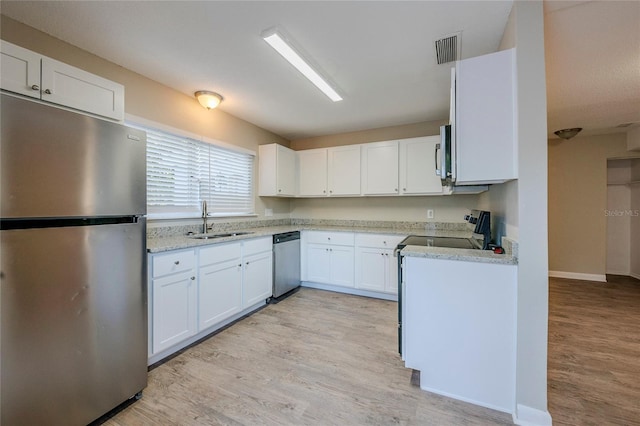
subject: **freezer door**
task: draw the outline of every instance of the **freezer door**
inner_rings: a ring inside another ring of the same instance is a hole
[[[117,216],[146,214],[146,134],[142,131],[102,120],[2,94],[0,173],[1,187],[0,218]]]
[[[147,382],[147,336],[145,222],[132,224],[106,225],[0,231],[1,257],[0,264],[1,304],[1,425],[85,425],[128,399],[144,388]]]

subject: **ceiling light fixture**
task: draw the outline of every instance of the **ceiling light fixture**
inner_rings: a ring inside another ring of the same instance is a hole
[[[282,31],[276,28],[272,28],[263,32],[261,36],[264,40],[327,96],[334,102],[341,101],[342,97],[337,92],[309,63],[310,61],[304,59],[303,56],[291,45],[295,44],[290,37],[284,35]]]
[[[568,129],[562,129],[554,132],[558,137],[567,140],[572,138],[576,136],[582,129],[583,128],[570,128]]]
[[[209,91],[197,91],[194,95],[203,107],[209,110],[216,108],[222,101],[223,97],[217,93]]]

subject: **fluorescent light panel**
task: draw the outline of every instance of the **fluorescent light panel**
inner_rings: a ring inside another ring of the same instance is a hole
[[[324,93],[328,97],[334,102],[341,101],[342,97],[321,77],[319,73],[312,68],[285,40],[285,38],[279,34],[277,30],[268,30],[261,35],[265,41],[290,63],[310,81]]]

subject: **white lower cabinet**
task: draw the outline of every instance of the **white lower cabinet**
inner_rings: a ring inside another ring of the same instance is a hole
[[[397,294],[397,259],[394,255],[394,250],[398,243],[406,237],[400,235],[339,232],[311,231],[303,231],[302,238],[303,281],[313,283],[352,288],[354,293],[375,296],[369,292],[391,295]],[[379,295],[384,298],[388,296]]]
[[[166,356],[198,338],[202,337],[233,319],[234,315],[241,315],[248,312],[271,296],[272,288],[272,237],[264,237],[255,239],[210,245],[196,249],[172,251],[167,253],[150,255],[150,306],[149,310],[150,328],[150,355],[158,354]]]
[[[199,249],[199,291],[198,298],[199,320],[199,329],[203,330],[213,326],[228,317],[242,310],[242,246],[240,242],[217,244]]]
[[[506,412],[512,412],[515,405],[517,270],[517,265],[508,265],[413,257],[405,256],[403,270],[403,319],[402,324],[405,366],[420,371],[420,385],[422,389]]]
[[[272,236],[243,241],[243,257],[242,261],[243,267],[243,308],[247,308],[261,302],[265,302],[267,298],[272,297],[273,279],[273,265]]]
[[[172,346],[196,334],[197,330],[197,302],[196,259],[194,250],[171,252],[167,254],[154,255],[149,263],[151,271],[151,316],[150,321],[152,338],[150,348],[153,353],[159,352]]]
[[[304,234],[304,239],[306,266],[306,280],[312,282],[348,287],[354,287],[354,234],[346,232],[330,232],[306,231]]]
[[[397,294],[398,281],[397,270],[397,259],[394,255],[394,249],[404,236],[387,235],[379,234],[357,234],[355,238],[356,251],[355,255],[356,281],[356,288],[364,290],[394,294]]]

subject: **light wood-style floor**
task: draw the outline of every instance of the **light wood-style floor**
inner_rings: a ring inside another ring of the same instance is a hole
[[[599,283],[560,279],[550,279],[549,340],[548,367],[548,406],[555,425],[626,425],[640,425],[640,281],[632,278],[608,275],[608,283]]]
[[[383,301],[304,288],[278,304],[269,306],[151,371],[148,385],[141,400],[131,405],[106,422],[108,426],[158,425],[494,425],[511,424],[511,415],[494,411],[425,392],[410,384],[411,370],[405,369],[396,349],[397,306],[395,302]]]
[[[404,368],[396,352],[396,303],[309,289],[303,289],[277,305],[271,305],[151,371],[144,397],[106,422],[110,426],[165,425],[487,425],[511,424],[511,416],[425,392],[410,385],[411,371]],[[548,404],[555,425],[640,425],[640,281],[625,277],[609,276],[609,284],[557,279],[550,279],[548,390]]]

